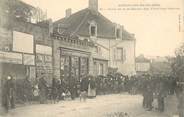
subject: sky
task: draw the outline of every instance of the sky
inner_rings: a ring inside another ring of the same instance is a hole
[[[136,55],[144,54],[146,56],[173,56],[176,48],[183,42],[184,38],[184,0],[126,0],[99,0],[99,10],[102,14],[113,22],[123,25],[126,30],[131,33],[134,33],[136,38]],[[64,17],[66,9],[71,8],[73,13],[85,8],[88,7],[88,0],[31,0],[21,0],[36,7],[39,7],[47,12],[48,18],[52,18],[54,21]],[[124,8],[158,8],[160,9],[148,10],[122,10]],[[118,11],[117,8],[122,8]],[[144,5],[144,7],[139,5]]]

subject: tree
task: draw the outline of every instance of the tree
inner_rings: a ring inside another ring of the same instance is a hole
[[[172,64],[172,68],[173,72],[176,77],[178,82],[184,82],[184,42],[180,47],[176,49],[175,53],[176,57],[175,56],[174,60]]]

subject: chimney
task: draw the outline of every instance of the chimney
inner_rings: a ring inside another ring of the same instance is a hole
[[[53,32],[53,23],[52,19],[49,19],[49,34],[52,34]]]
[[[65,15],[66,18],[70,17],[72,13],[72,9],[70,8],[68,10],[67,8],[65,12],[66,14],[65,13],[66,17]]]
[[[89,0],[89,9],[96,11],[98,11],[98,0]]]

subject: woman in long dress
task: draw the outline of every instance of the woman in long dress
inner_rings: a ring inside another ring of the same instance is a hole
[[[93,98],[96,97],[96,85],[95,80],[93,76],[89,76],[89,80],[88,89],[88,96],[89,98]]]

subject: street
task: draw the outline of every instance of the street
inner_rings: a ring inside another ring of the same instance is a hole
[[[41,104],[35,104],[18,107],[15,109],[10,111],[5,117],[115,117],[114,114],[120,113],[124,113],[124,112],[128,113],[130,117],[171,117],[175,114],[176,110],[176,105],[174,96],[171,96],[166,99],[166,108],[164,113],[157,112],[156,110],[150,111],[144,111],[146,110],[142,108],[142,96],[138,95],[120,94],[111,94],[113,95],[109,95],[97,96],[97,97],[93,99],[89,99],[85,102],[81,102],[77,99],[73,101],[67,100],[66,101],[62,101],[56,104],[45,104],[39,105]]]

